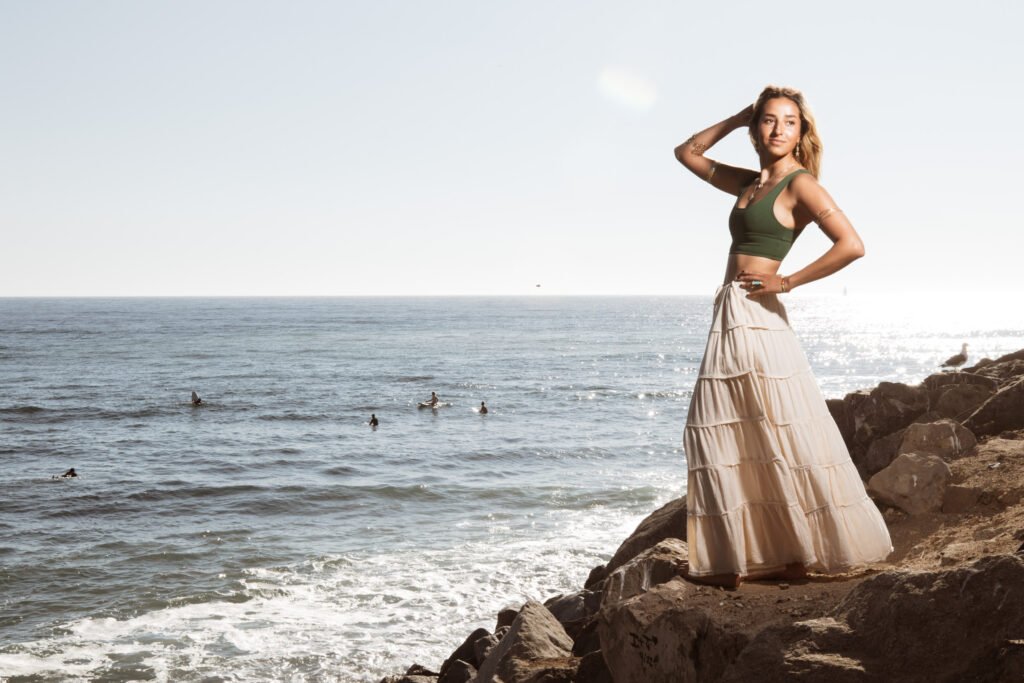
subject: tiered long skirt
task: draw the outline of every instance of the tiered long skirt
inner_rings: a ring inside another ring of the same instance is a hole
[[[809,569],[833,573],[887,558],[893,547],[882,515],[869,497],[790,325],[783,305],[774,294],[751,300],[737,282],[721,286],[716,293],[712,326],[690,406],[684,437],[688,468],[687,521],[690,573],[697,576],[773,572],[793,563],[804,563]]]

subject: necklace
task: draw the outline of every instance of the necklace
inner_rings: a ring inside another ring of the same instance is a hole
[[[764,187],[767,183],[776,178],[781,178],[788,174],[792,170],[799,167],[799,164],[795,163],[788,167],[781,173],[776,176],[772,176],[767,179],[767,181],[762,180],[760,175],[753,189],[748,198],[748,207],[752,201],[753,202],[755,196],[760,189]]]

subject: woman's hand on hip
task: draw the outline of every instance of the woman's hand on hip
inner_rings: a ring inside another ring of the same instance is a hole
[[[755,298],[769,294],[777,294],[786,292],[788,289],[785,285],[784,280],[784,276],[777,274],[750,272],[742,269],[735,279],[742,284],[739,285],[748,292],[748,298]]]

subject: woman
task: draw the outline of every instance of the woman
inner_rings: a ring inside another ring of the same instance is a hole
[[[753,105],[691,137],[674,151],[678,160],[701,179],[738,198],[728,220],[732,239],[724,283],[716,293],[712,326],[689,411],[684,438],[688,464],[688,511],[689,577],[702,582],[735,587],[745,578],[800,578],[810,569],[832,573],[886,558],[892,549],[888,530],[876,506],[870,500],[791,328],[779,295],[832,274],[865,254],[859,235],[818,181],[822,146],[811,114],[800,91],[768,86]],[[721,164],[704,157],[704,152],[731,132],[746,126],[760,161],[760,172]],[[778,269],[797,235],[813,220],[834,244],[819,258],[798,271],[783,276]]]

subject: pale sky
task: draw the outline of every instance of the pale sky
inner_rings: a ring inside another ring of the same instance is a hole
[[[114,1],[0,0],[0,296],[499,294],[709,294],[721,280],[729,243],[727,216],[733,199],[698,180],[674,161],[672,149],[691,134],[743,108],[768,82],[801,88],[814,109],[825,146],[821,179],[866,242],[867,257],[806,291],[1024,291],[1019,264],[1024,228],[1018,201],[1024,145],[1022,88],[1024,5],[1014,2],[669,2],[551,1]],[[811,225],[781,267],[795,271],[827,249],[828,240]],[[757,158],[740,130],[707,154],[721,161],[753,167]]]

